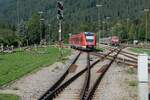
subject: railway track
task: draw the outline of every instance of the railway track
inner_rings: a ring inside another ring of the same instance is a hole
[[[135,66],[137,66],[137,59],[135,55],[133,53],[133,55],[125,51],[121,51],[123,50],[121,49],[114,48],[113,50],[112,48],[110,52],[106,54],[102,53],[91,52],[86,53],[87,57],[86,56],[86,61],[85,68],[78,72],[74,75],[64,81],[65,77],[68,75],[69,67],[68,68],[65,75],[61,77],[62,78],[55,83],[57,84],[54,84],[53,88],[51,88],[38,100],[91,100],[92,98],[96,98],[95,95],[94,95],[97,88],[105,74],[113,62],[118,61],[125,64]],[[91,71],[92,67],[93,69],[95,65],[105,59],[108,59],[110,62],[105,65],[102,66],[99,70],[99,74],[96,75],[97,80],[96,78],[93,82],[93,75]],[[92,63],[90,61],[91,55],[93,56],[93,55],[98,57],[101,58],[97,60]],[[81,54],[81,52],[80,52],[73,62],[70,65],[70,66],[76,63],[77,60]],[[122,58],[117,55],[122,55],[126,57],[128,58]],[[129,58],[131,59],[126,59]]]
[[[71,66],[73,66],[76,62],[80,56],[81,54],[81,52],[79,52],[79,54],[74,58],[70,64],[69,66],[68,64],[68,68],[65,72],[59,79],[60,80],[56,81],[56,83],[45,92],[39,99],[40,100],[45,100],[45,99],[49,93],[55,89],[57,88],[55,87],[58,87],[62,82],[68,74]]]
[[[118,56],[116,59],[117,62],[123,63],[127,65],[136,66],[137,66],[137,61],[136,60],[132,60],[127,58],[123,58]],[[93,52],[91,54],[99,57],[100,56],[105,55],[107,54],[101,53],[97,53]],[[113,55],[110,55],[106,58],[109,59],[111,59],[109,60],[113,59]]]
[[[85,77],[84,85],[83,86],[83,90],[82,88],[81,93],[80,100],[84,100],[85,97],[87,93],[89,88],[91,75],[90,62],[90,56],[88,52],[87,57],[87,71]]]
[[[95,91],[101,80],[113,62],[114,62],[121,50],[114,49],[105,55],[102,55],[98,57],[100,58],[96,60],[91,63],[90,55],[91,55],[90,53],[86,53],[87,57],[86,58],[86,64],[85,68],[84,68],[71,77],[64,81],[65,78],[68,74],[69,67],[68,69],[62,77],[58,80],[54,86],[53,86],[44,94],[38,99],[41,100],[90,100],[92,97]],[[109,58],[110,62],[104,66],[101,67],[99,71],[101,72],[97,74],[98,78],[94,80],[97,80],[93,82],[91,82],[91,74],[92,76],[91,70],[96,64],[102,61],[109,56],[111,56],[109,55],[115,52],[116,50],[117,52],[118,53],[113,56],[114,59],[110,59]],[[76,62],[79,57],[79,55],[82,53],[79,53],[75,60],[70,64],[70,66]],[[72,98],[69,98],[70,97]]]
[[[121,64],[122,63],[123,63],[127,65],[137,67],[138,55],[138,54],[133,53],[123,50],[122,50],[117,58]],[[106,49],[109,49],[110,51],[116,49],[115,47],[107,46],[102,46]],[[150,67],[150,58],[148,58],[149,62],[148,66]],[[113,57],[109,56],[110,57],[112,58]],[[102,54],[102,53],[101,52],[101,54]],[[95,54],[94,53],[94,55],[95,55]],[[122,57],[121,58],[121,56],[122,56]],[[109,58],[109,59],[110,59],[111,58]]]
[[[120,48],[119,52],[118,50],[116,56],[115,54],[112,60],[106,65],[102,67],[101,67],[99,76],[94,83],[94,84],[91,88],[89,92],[87,94],[86,98],[83,100],[91,100],[92,99],[94,94],[102,79],[107,71],[110,67],[117,57],[121,50]]]
[[[126,50],[122,50],[120,54],[135,60],[137,60],[137,58],[138,54],[125,51]],[[115,47],[113,47],[105,45],[106,46],[102,46],[106,49],[113,50],[117,48]],[[149,61],[150,59],[150,58],[148,59]],[[124,47],[125,47],[125,46],[124,45]]]

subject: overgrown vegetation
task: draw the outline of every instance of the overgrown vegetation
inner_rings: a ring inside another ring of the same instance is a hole
[[[16,96],[17,95],[5,94],[0,94],[0,100],[20,100],[20,97]]]
[[[26,74],[29,73],[34,70],[43,66],[47,66],[51,64],[52,64],[57,61],[59,53],[60,53],[58,48],[41,48],[40,50],[36,51],[27,51],[17,52],[10,54],[1,54],[0,57],[0,86],[1,86],[7,83],[17,79]],[[70,50],[66,49],[64,50],[65,55],[64,53],[65,56],[70,54]]]
[[[138,84],[138,82],[134,80],[130,81],[128,81],[128,85],[131,86],[137,86]]]
[[[128,74],[135,74],[134,68],[128,68],[127,71]]]

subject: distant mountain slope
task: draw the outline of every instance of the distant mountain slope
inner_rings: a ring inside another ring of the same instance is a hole
[[[56,15],[57,11],[56,4],[56,0],[18,0],[19,7],[18,5],[17,7],[17,0],[0,0],[0,21],[4,21],[12,23],[16,23],[18,18],[20,21],[21,19],[26,20],[30,17],[33,12],[37,12],[41,10],[43,10],[45,13],[44,17],[51,20],[51,22],[56,21]],[[130,17],[129,15],[130,18],[135,18],[143,14],[143,10],[148,4],[150,7],[150,1],[148,0],[148,3],[145,3],[146,0],[98,0],[100,5],[101,3],[103,6],[104,7],[100,9],[100,17],[103,18],[108,16],[112,18],[110,19],[127,18],[129,13]],[[97,20],[97,15],[96,0],[62,0],[64,3],[65,9],[64,13],[65,21],[68,23],[73,23],[71,24],[84,22],[92,22]],[[17,9],[19,12],[19,18],[17,15]],[[18,10],[17,8],[18,6]]]

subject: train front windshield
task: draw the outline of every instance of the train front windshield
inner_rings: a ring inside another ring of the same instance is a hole
[[[86,41],[89,42],[93,42],[94,40],[94,34],[86,34]]]

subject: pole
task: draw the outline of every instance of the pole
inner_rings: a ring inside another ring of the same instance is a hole
[[[43,12],[41,11],[37,12],[40,14],[40,43],[42,39],[42,20],[43,22],[42,16]]]
[[[40,21],[40,46],[41,44],[41,19]]]
[[[96,5],[96,6],[98,9],[98,47],[100,47],[100,36],[101,38],[100,33],[100,12],[99,14],[100,10],[100,7],[104,6],[102,5]]]
[[[61,27],[62,22],[63,21],[59,20],[59,45],[60,57],[61,59],[63,56],[63,51],[62,48],[63,50],[62,41],[62,25]]]
[[[147,15],[148,15],[146,11],[146,44],[147,42],[147,32],[148,34],[147,29],[148,23],[147,22],[148,18]]]
[[[17,33],[19,33],[19,29],[20,25],[19,26],[20,20],[20,11],[19,13],[20,9],[19,11],[20,7],[20,5],[19,7],[20,3],[19,0],[17,0],[17,6],[16,4],[17,8]]]
[[[100,49],[100,19],[99,10],[99,6],[98,8],[98,46]]]
[[[105,18],[102,23],[103,28],[102,31],[102,38],[104,38],[105,26]]]
[[[59,42],[61,42],[61,20],[59,20]]]
[[[50,45],[51,43],[51,36],[50,29],[51,25],[49,24],[48,23],[49,29],[49,38],[48,39]]]
[[[108,33],[109,31],[110,33],[110,20],[109,22],[110,18],[111,17],[106,17],[107,21],[107,29],[106,27]],[[112,33],[111,36],[112,38]]]
[[[127,23],[127,36],[126,34],[127,38],[127,44],[129,41],[129,0],[127,0],[127,9],[126,7],[127,11],[127,21],[126,19]]]
[[[127,35],[128,37],[129,27],[129,18],[127,18]]]
[[[19,26],[20,17],[19,16],[19,0],[17,0],[17,22]]]
[[[63,18],[63,13],[64,7],[62,1],[57,1],[57,8],[58,8],[57,12],[57,16],[59,23],[59,31],[58,29],[59,35],[59,46],[60,56],[61,60],[63,56],[63,52],[62,48],[63,50],[62,36],[62,25],[61,27]]]
[[[42,19],[40,19],[40,41],[42,41]]]
[[[144,10],[146,13],[146,18],[145,22],[146,20],[145,25],[146,23],[145,28],[146,26],[145,31],[145,42],[147,43],[148,30],[148,22],[147,24],[148,18],[148,13],[149,9],[144,9]]]

